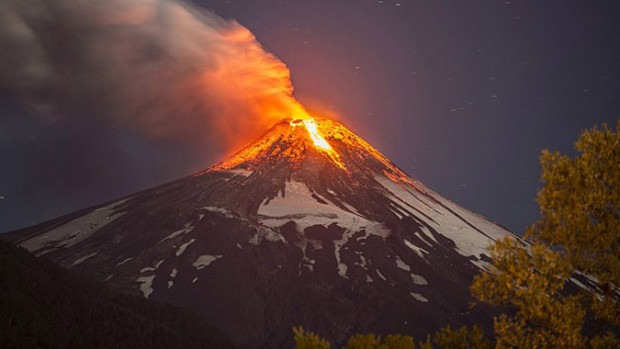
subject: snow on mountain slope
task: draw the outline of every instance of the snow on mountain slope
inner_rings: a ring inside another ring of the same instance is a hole
[[[311,226],[319,225],[326,226],[334,223],[343,228],[355,231],[363,229],[374,229],[374,226],[381,225],[381,223],[370,221],[360,215],[352,208],[348,211],[342,209],[322,198],[317,194],[309,190],[305,183],[292,181],[286,182],[285,187],[278,196],[272,199],[268,199],[259,208],[257,213],[260,218],[260,222],[271,227],[278,227],[289,221],[293,220],[296,224],[298,229],[302,231]]]
[[[415,212],[421,212],[429,218],[429,222],[445,236],[454,242],[458,251],[465,256],[473,256],[480,260],[483,255],[489,255],[486,247],[495,241],[506,236],[509,232],[484,218],[465,209],[442,197],[426,188],[426,193],[431,193],[433,200],[427,195],[421,195],[416,191],[404,188],[384,177],[375,177],[379,183],[390,192],[395,200],[405,205],[404,212],[400,211],[400,214],[409,215],[415,215]]]
[[[30,251],[35,251],[37,256],[43,255],[55,249],[71,247],[89,238],[98,230],[104,227],[122,216],[123,212],[118,211],[117,208],[123,204],[126,200],[120,200],[106,206],[95,209],[90,213],[48,231],[44,234],[33,237],[20,243],[20,245]]]

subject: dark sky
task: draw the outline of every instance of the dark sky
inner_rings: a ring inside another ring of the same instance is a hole
[[[294,1],[201,1],[197,3],[249,28],[268,50],[284,61],[291,70],[297,98],[307,103],[336,109],[344,123],[376,147],[407,172],[446,197],[519,233],[538,217],[535,199],[540,173],[538,155],[544,147],[572,154],[572,144],[582,129],[605,122],[614,125],[620,114],[620,29],[616,1],[390,1],[334,0]],[[0,92],[0,231],[9,231],[172,180],[209,166],[223,155],[218,146],[199,149],[148,140],[124,128],[93,119],[76,123],[38,118],[11,95]]]

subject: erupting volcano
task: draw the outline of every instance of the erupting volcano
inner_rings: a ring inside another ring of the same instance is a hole
[[[351,333],[362,332],[409,334],[421,338],[447,324],[454,326],[475,323],[490,324],[491,318],[484,308],[470,308],[469,286],[474,275],[487,265],[486,248],[492,241],[511,233],[442,197],[405,173],[368,143],[336,121],[318,118],[283,119],[261,137],[224,161],[200,173],[108,203],[91,208],[11,234],[17,243],[38,255],[45,255],[65,267],[90,274],[121,290],[187,307],[221,329],[241,346],[251,348],[292,346],[291,328],[299,325],[317,332],[334,343],[342,343]]]

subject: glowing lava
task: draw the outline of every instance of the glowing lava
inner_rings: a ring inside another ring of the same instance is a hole
[[[382,175],[405,188],[410,188],[424,193],[425,189],[416,181],[410,177],[376,149],[357,135],[338,122],[322,118],[314,119],[301,114],[296,114],[296,119],[284,119],[272,127],[266,134],[212,168],[210,170],[224,170],[238,168],[254,171],[260,171],[277,163],[285,162],[289,163],[291,169],[299,169],[301,164],[310,154],[319,155],[328,162],[337,166],[350,178],[367,173]],[[307,150],[317,150],[312,153]],[[337,145],[336,149],[331,145]],[[308,133],[300,128],[304,128]]]
[[[326,151],[333,151],[332,147],[329,144],[320,134],[317,129],[316,123],[314,119],[307,119],[303,120],[297,119],[291,121],[290,125],[294,128],[299,125],[304,124],[308,132],[316,147],[320,148]]]
[[[290,122],[290,125],[293,129],[298,126],[303,125],[306,129],[315,146],[319,149],[325,152],[340,168],[345,169],[344,165],[342,163],[338,154],[329,144],[322,136],[318,130],[316,122],[314,119],[295,119]]]

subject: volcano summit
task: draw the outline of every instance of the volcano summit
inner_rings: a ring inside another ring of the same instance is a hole
[[[378,151],[337,121],[309,120],[283,120],[256,141],[212,168],[182,179],[10,234],[15,242],[38,255],[44,255],[67,268],[90,274],[121,290],[187,307],[228,334],[240,347],[255,348],[292,346],[292,326],[304,326],[337,344],[355,332],[394,333],[413,335],[419,339],[443,326],[491,322],[491,315],[481,307],[470,309],[471,296],[468,289],[474,275],[487,265],[486,246],[510,232],[442,197],[406,174]]]

